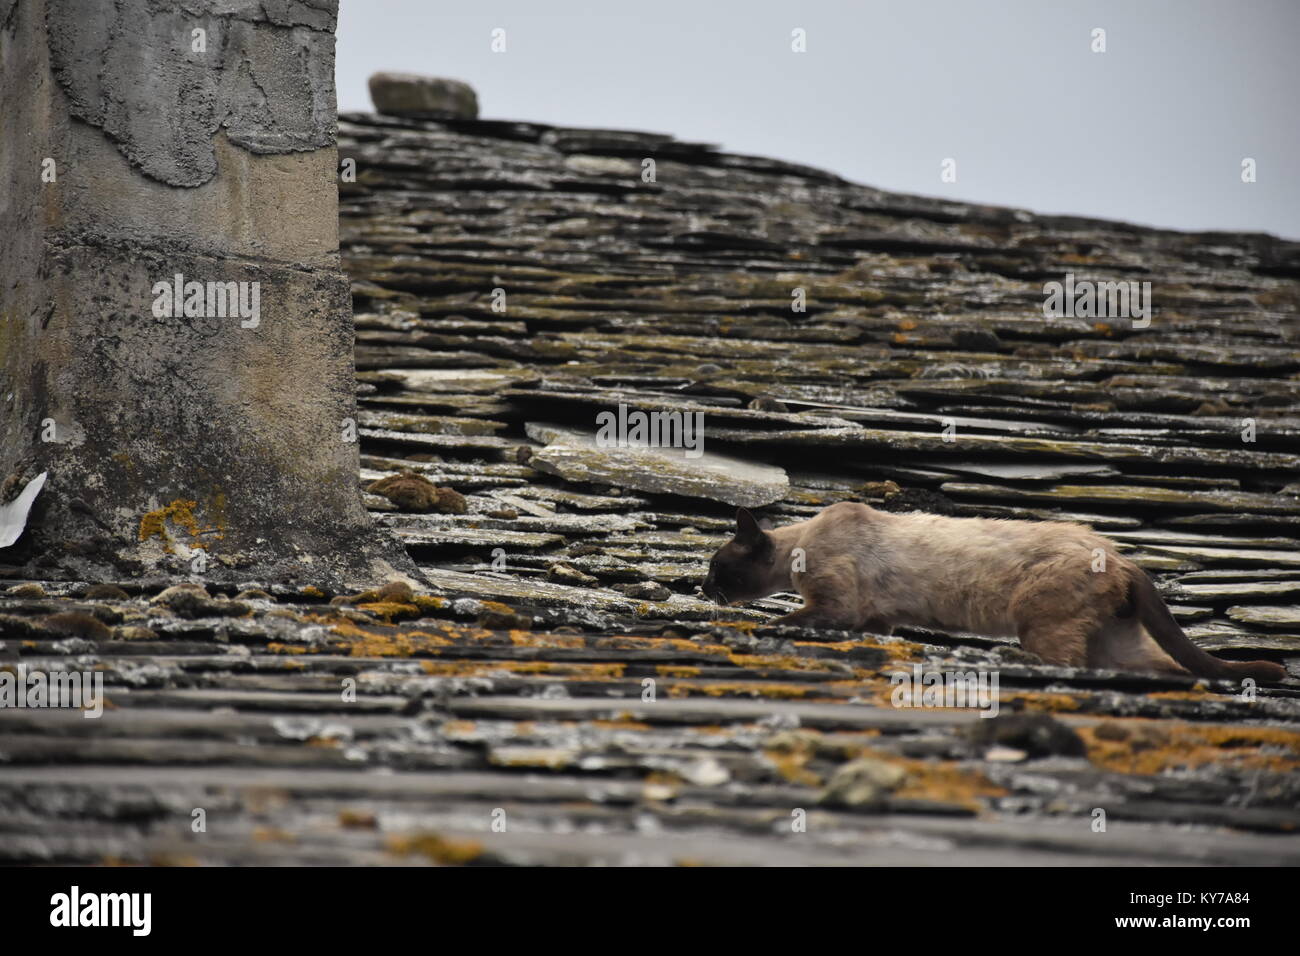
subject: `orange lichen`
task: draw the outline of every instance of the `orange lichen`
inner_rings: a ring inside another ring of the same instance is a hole
[[[519,674],[543,674],[556,677],[571,677],[597,680],[622,677],[625,665],[612,663],[555,662],[537,661],[441,661],[423,660],[421,666],[425,673],[435,676],[478,676],[495,672],[503,672]]]
[[[449,720],[443,724],[441,728],[443,733],[448,735],[455,734],[463,734],[474,733],[476,730],[476,722],[468,720]]]
[[[299,654],[316,653],[315,649],[309,648],[302,645],[292,645],[276,642],[269,642],[267,645],[267,652],[274,654]]]
[[[544,648],[582,648],[585,644],[585,640],[582,636],[572,635],[538,634],[520,630],[510,630],[508,635],[512,643],[517,646],[522,646]]]
[[[1166,691],[1149,693],[1147,697],[1151,699],[1178,700],[1193,701],[1201,704],[1208,697],[1216,696],[1214,692],[1203,686],[1196,686],[1184,691]]]
[[[823,782],[821,777],[804,766],[810,757],[810,753],[795,751],[766,751],[765,754],[775,768],[778,775],[784,780],[791,783],[807,786],[820,786]]]
[[[163,541],[167,553],[173,553],[173,538],[168,534],[166,526],[168,521],[184,530],[192,540],[197,539],[202,532],[194,515],[194,508],[198,505],[194,500],[177,499],[162,508],[148,512],[139,519],[138,540],[144,542],[156,537]]]
[[[778,669],[802,671],[824,672],[830,670],[831,666],[824,660],[791,656],[769,655],[756,655],[732,653],[728,659],[738,667],[757,669]]]
[[[339,648],[354,657],[409,657],[419,654],[437,655],[440,648],[454,643],[446,637],[421,631],[395,631],[391,634],[377,633],[345,622],[333,625],[330,631],[344,639],[337,644]]]
[[[266,826],[259,826],[253,829],[252,837],[255,842],[272,842],[289,843],[296,842],[296,836],[282,829]]]
[[[1118,772],[1134,774],[1159,774],[1171,769],[1190,768],[1213,764],[1291,774],[1300,769],[1300,732],[1257,726],[1243,727],[1191,725],[1179,722],[1163,722],[1132,719],[1116,719],[1108,722],[1100,735],[1101,726],[1080,728],[1079,732],[1088,748],[1088,757],[1096,765]]]
[[[1022,693],[1018,692],[1002,701],[1001,706],[1018,710],[1053,713],[1078,711],[1081,706],[1079,699],[1066,694],[1030,693]]]
[[[894,796],[905,799],[920,799],[959,805],[976,812],[982,808],[981,799],[1008,795],[1008,790],[991,782],[979,772],[960,768],[950,763],[899,758],[883,754],[872,754],[900,765],[907,771],[907,778]]]
[[[387,601],[357,604],[357,609],[363,611],[381,619],[386,623],[391,623],[396,620],[409,620],[421,617],[423,612],[417,605]]]
[[[807,699],[812,692],[810,687],[772,682],[717,682],[705,684],[693,683],[676,683],[667,688],[668,697],[679,698],[694,696],[727,697],[761,697],[775,699]]]
[[[873,734],[861,733],[825,736],[815,731],[804,730],[785,735],[764,751],[779,776],[792,783],[818,787],[826,781],[805,766],[814,757],[829,758],[844,762],[866,757],[898,766],[905,772],[904,780],[894,796],[898,798],[925,800],[955,805],[977,812],[982,808],[981,799],[1006,795],[1008,791],[994,784],[978,772],[964,769],[951,762],[914,759],[874,749],[866,742]]]
[[[345,809],[339,812],[338,820],[340,827],[351,829],[377,829],[377,819],[373,812],[366,810],[355,810]]]
[[[391,853],[404,856],[419,854],[440,865],[463,865],[471,862],[483,855],[483,845],[477,841],[448,839],[432,832],[415,834],[407,836],[390,836],[385,843],[386,849]]]

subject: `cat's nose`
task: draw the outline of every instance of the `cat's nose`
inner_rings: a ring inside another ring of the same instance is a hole
[[[711,581],[707,580],[701,585],[697,586],[696,591],[714,603],[721,604],[725,603],[722,592]]]

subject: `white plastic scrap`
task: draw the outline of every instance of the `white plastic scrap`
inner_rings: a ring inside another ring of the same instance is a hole
[[[28,515],[35,498],[45,483],[48,472],[43,472],[30,481],[14,500],[6,504],[0,505],[0,548],[8,547],[18,540],[25,528]]]

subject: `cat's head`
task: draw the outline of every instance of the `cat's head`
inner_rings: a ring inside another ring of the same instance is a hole
[[[708,573],[702,586],[703,593],[718,604],[737,604],[763,597],[780,589],[772,584],[775,558],[775,546],[767,531],[771,526],[766,520],[760,523],[745,507],[737,510],[737,528],[734,537],[715,553],[710,562]]]

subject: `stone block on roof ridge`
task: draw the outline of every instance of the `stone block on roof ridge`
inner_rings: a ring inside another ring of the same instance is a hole
[[[411,73],[381,71],[371,75],[368,84],[371,98],[377,111],[384,114],[398,116],[418,116],[439,115],[455,119],[477,119],[479,108],[476,94],[472,86],[457,80]]]

